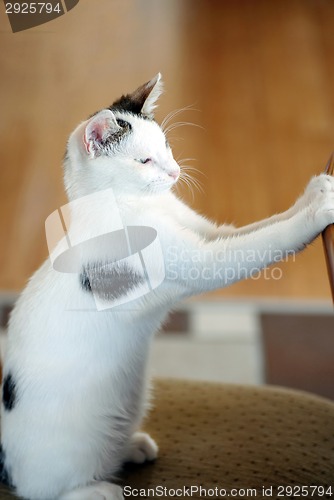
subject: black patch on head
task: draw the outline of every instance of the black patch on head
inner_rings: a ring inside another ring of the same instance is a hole
[[[15,405],[16,401],[16,385],[11,374],[12,373],[8,373],[5,378],[3,384],[3,388],[2,399],[5,410],[9,411],[13,409]]]
[[[4,485],[12,487],[12,483],[9,475],[5,465],[5,453],[3,449],[1,443],[0,445],[0,483]]]
[[[122,112],[129,112],[133,114],[138,115],[143,118],[146,118],[141,112],[143,104],[142,100],[138,100],[134,99],[132,95],[128,94],[129,95],[124,95],[113,103],[108,109],[109,109],[113,112],[117,111]]]
[[[107,300],[113,300],[125,295],[136,288],[138,286],[145,283],[145,276],[140,274],[132,269],[125,263],[120,264],[112,262],[114,263],[91,263],[86,265],[80,275],[80,283],[83,290],[88,292],[92,292],[97,295],[100,299]]]

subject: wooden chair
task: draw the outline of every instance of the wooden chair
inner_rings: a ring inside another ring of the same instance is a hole
[[[333,302],[334,302],[334,225],[329,225],[324,231],[322,235],[328,274],[331,290]],[[331,157],[330,157],[326,166],[325,173],[332,175],[334,174],[334,153],[332,153]]]

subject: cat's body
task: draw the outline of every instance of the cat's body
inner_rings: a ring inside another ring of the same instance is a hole
[[[312,180],[305,193],[288,212],[239,230],[226,226],[217,227],[185,206],[170,190],[180,173],[161,129],[151,118],[153,106],[161,90],[158,77],[112,107],[97,114],[79,126],[70,137],[65,168],[65,184],[71,201],[101,191],[97,205],[72,209],[72,223],[84,241],[96,237],[95,221],[101,234],[107,231],[111,215],[107,199],[101,192],[111,188],[123,225],[154,228],[165,265],[165,278],[160,285],[132,301],[97,312],[94,295],[99,293],[99,283],[105,282],[106,272],[100,270],[106,262],[113,263],[108,271],[111,276],[128,275],[131,290],[148,277],[134,260],[133,266],[108,254],[109,248],[90,247],[79,257],[81,274],[56,272],[48,260],[34,275],[19,299],[11,318],[4,366],[2,420],[3,478],[6,474],[19,495],[31,499],[92,500],[122,498],[121,488],[102,481],[115,475],[125,460],[143,461],[157,457],[157,447],[148,435],[137,432],[147,405],[147,364],[152,338],[172,307],[185,297],[226,286],[270,264],[278,255],[300,250],[334,220],[334,181],[324,174]],[[254,260],[240,264],[240,256],[251,248],[255,249]],[[116,292],[109,294],[104,290],[102,299],[112,304]],[[153,272],[159,273],[159,259],[150,259]],[[93,278],[98,283],[92,291]],[[221,258],[222,251],[226,258],[223,264]]]

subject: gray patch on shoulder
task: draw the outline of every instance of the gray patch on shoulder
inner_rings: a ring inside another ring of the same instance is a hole
[[[145,276],[135,271],[125,263],[97,263],[99,262],[86,264],[80,274],[80,284],[82,289],[87,292],[92,292],[101,299],[111,301],[126,295],[145,282]]]

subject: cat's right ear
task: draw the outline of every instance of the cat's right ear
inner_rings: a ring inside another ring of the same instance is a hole
[[[86,152],[91,158],[95,158],[99,153],[101,147],[109,137],[120,129],[120,128],[113,113],[108,109],[101,111],[92,117],[87,123],[84,131],[83,140]]]

